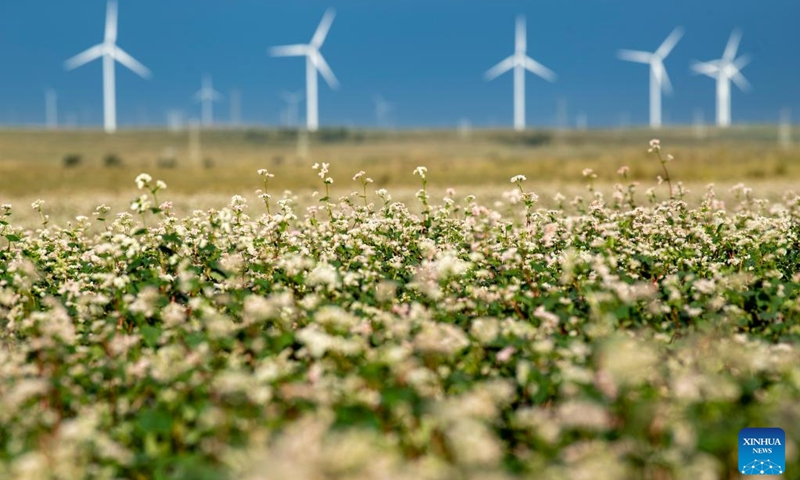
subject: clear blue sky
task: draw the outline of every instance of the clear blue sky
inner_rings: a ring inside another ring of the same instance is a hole
[[[215,88],[227,96],[233,88],[242,92],[242,117],[247,123],[277,124],[283,104],[279,91],[304,89],[304,62],[299,58],[269,58],[267,47],[308,41],[327,6],[335,7],[338,13],[322,52],[343,85],[335,92],[320,82],[320,121],[322,125],[375,125],[374,94],[379,93],[396,105],[393,122],[400,126],[454,126],[463,117],[475,125],[512,125],[512,74],[485,83],[481,74],[513,51],[514,16],[522,13],[528,17],[528,54],[558,73],[555,85],[527,75],[527,115],[529,126],[554,125],[558,98],[566,99],[571,120],[579,112],[587,113],[590,126],[617,125],[626,113],[633,124],[645,124],[648,110],[648,67],[616,60],[615,51],[620,48],[654,50],[677,24],[687,32],[666,63],[676,93],[664,100],[665,123],[689,123],[698,107],[710,121],[714,111],[714,80],[689,73],[690,61],[719,58],[732,28],[740,27],[744,34],[739,53],[751,53],[754,61],[742,71],[754,87],[751,93],[733,92],[733,122],[775,122],[782,106],[792,107],[795,119],[800,118],[800,65],[797,54],[800,43],[800,3],[796,0],[551,0],[529,1],[493,0],[351,0],[347,1],[183,0],[120,0],[119,45],[155,72],[149,82],[118,66],[117,75],[118,117],[121,127],[141,122],[164,123],[167,109],[178,108],[197,118],[200,107],[191,100],[204,72],[213,75]],[[101,67],[98,61],[67,73],[62,61],[103,39],[105,0],[5,0],[0,5],[0,123],[44,123],[44,88],[54,87],[59,95],[59,116],[75,115],[81,125],[102,124]],[[229,113],[227,101],[215,107],[216,120],[227,121]]]

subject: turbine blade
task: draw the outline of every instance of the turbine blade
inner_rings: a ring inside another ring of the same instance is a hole
[[[112,45],[116,42],[117,36],[118,8],[116,0],[109,0],[107,6],[107,11],[105,31],[105,42]]]
[[[333,72],[330,67],[327,63],[322,55],[317,51],[316,54],[312,57],[315,68],[317,69],[332,89],[338,89],[339,83]]]
[[[515,46],[515,52],[519,54],[525,54],[527,46],[526,43],[526,23],[524,15],[519,15],[516,19]]]
[[[752,87],[748,80],[737,70],[730,77],[733,82],[743,91],[746,92],[751,91]]]
[[[492,80],[503,73],[511,69],[514,65],[514,56],[509,56],[485,72],[484,76],[485,80],[489,81]]]
[[[386,112],[393,110],[395,104],[387,101],[379,94],[374,95],[374,100],[377,109]]]
[[[666,58],[684,34],[684,30],[680,27],[676,27],[659,47],[654,54],[662,59]]]
[[[143,78],[149,79],[152,75],[150,70],[119,47],[115,47],[113,53],[113,57],[120,63],[136,73]]]
[[[715,62],[704,62],[694,61],[691,66],[691,69],[694,73],[706,75],[711,77],[715,77],[719,74],[720,70],[719,65]]]
[[[335,17],[335,9],[329,8],[325,13],[312,38],[310,45],[314,46],[317,49],[321,47],[327,35]]]
[[[627,50],[623,49],[624,50],[618,50],[617,55],[619,59],[626,61],[641,63],[650,63],[653,54],[648,52],[640,51]]]
[[[304,56],[308,54],[309,50],[308,45],[300,44],[294,44],[296,45],[291,45],[272,47],[269,50],[270,55],[274,57],[277,56]]]
[[[76,55],[65,61],[64,65],[66,70],[71,70],[102,56],[103,52],[103,44],[99,45],[96,45]]]
[[[735,67],[737,71],[740,70],[746,66],[750,63],[752,59],[750,55],[743,55],[737,59],[733,62],[733,66]]]
[[[547,81],[554,82],[558,76],[555,73],[540,63],[536,61],[529,57],[525,57],[524,62],[524,67],[528,70],[534,73]]]
[[[208,74],[204,74],[201,81],[201,86],[200,93],[205,97],[209,96],[212,97],[214,96],[209,92],[213,92],[213,81],[212,77]]]
[[[735,57],[741,40],[742,32],[738,28],[732,31],[729,40],[725,48],[722,59],[731,62]]]

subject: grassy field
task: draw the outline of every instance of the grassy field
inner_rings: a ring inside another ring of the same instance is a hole
[[[205,209],[207,200],[221,201],[214,209],[176,215],[172,207],[151,208],[174,199],[171,187],[161,192],[157,177],[139,176],[141,198],[125,214],[74,219],[72,225],[25,228],[19,214],[31,215],[30,204],[0,205],[0,479],[202,479],[461,480],[566,479],[629,480],[738,479],[737,438],[742,427],[772,426],[785,428],[786,463],[779,465],[785,479],[800,479],[799,434],[800,400],[800,197],[788,195],[778,202],[759,201],[739,186],[729,203],[709,189],[697,207],[666,199],[665,185],[656,186],[657,200],[641,192],[602,197],[575,183],[585,200],[568,210],[543,210],[544,190],[536,197],[522,177],[516,185],[477,187],[481,200],[465,198],[467,187],[446,198],[425,189],[425,169],[404,173],[418,183],[406,205],[381,200],[377,194],[343,200],[315,198],[267,206],[235,197],[223,203],[219,194],[179,195],[188,206]],[[64,197],[99,203],[107,196],[83,194]],[[321,179],[308,169],[303,174],[323,190]]]
[[[91,132],[2,132],[0,142],[0,479],[147,478],[280,480],[290,478],[429,480],[545,478],[679,480],[740,478],[736,437],[742,427],[775,426],[786,429],[784,478],[800,479],[797,424],[800,412],[800,197],[796,194],[800,149],[778,149],[772,129],[754,127],[714,133],[703,141],[680,129],[659,132],[663,149],[648,153],[651,131],[523,134],[485,131],[464,139],[452,132],[367,133],[329,130],[311,139],[307,157],[298,157],[294,131],[204,131],[204,155],[187,164],[184,133],[126,132],[111,137]],[[159,169],[157,158],[172,145],[178,165]],[[673,188],[657,181],[666,154]],[[67,168],[61,162],[64,154],[81,155],[82,164]],[[117,154],[122,166],[103,166],[107,154]],[[257,197],[266,180],[271,197]]]
[[[305,155],[298,148],[298,132],[285,130],[213,130],[200,132],[201,155],[191,159],[188,132],[144,131],[123,131],[111,136],[95,131],[60,131],[0,130],[0,198],[85,193],[120,193],[131,189],[131,178],[144,170],[156,174],[168,183],[172,192],[183,194],[214,193],[235,194],[258,187],[255,169],[267,168],[276,175],[276,188],[298,190],[315,188],[314,177],[307,173],[314,162],[330,162],[333,178],[347,181],[356,171],[365,170],[375,181],[376,188],[417,185],[410,173],[418,165],[428,166],[431,187],[470,186],[506,184],[512,175],[524,174],[536,185],[583,182],[581,171],[591,167],[601,183],[617,181],[617,168],[629,165],[629,179],[654,182],[661,166],[645,152],[648,140],[657,135],[676,160],[670,166],[673,177],[686,183],[792,180],[800,177],[800,147],[779,148],[775,126],[754,126],[718,131],[710,128],[704,138],[697,137],[691,129],[666,129],[656,134],[649,130],[573,132],[532,131],[521,134],[503,131],[477,130],[467,137],[453,131],[411,131],[391,132],[322,130],[309,139]],[[66,155],[79,155],[82,163],[69,169],[62,162]],[[176,168],[159,168],[159,157],[175,156]],[[121,167],[104,167],[105,157],[115,155],[123,162]],[[203,167],[206,158],[214,162],[211,168]]]

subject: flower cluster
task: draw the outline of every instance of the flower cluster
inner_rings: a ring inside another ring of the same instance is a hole
[[[325,199],[330,217],[320,222],[313,209],[295,213],[295,197],[285,193],[274,213],[255,213],[239,195],[219,209],[198,210],[182,218],[151,207],[161,186],[145,173],[136,178],[137,187],[150,193],[134,201],[135,212],[159,212],[139,219],[124,211],[95,230],[87,216],[64,228],[46,224],[34,231],[17,226],[11,206],[2,205],[0,273],[0,478],[393,478],[397,479],[444,478],[731,478],[737,475],[734,459],[738,430],[745,425],[793,425],[800,395],[800,197],[789,195],[771,205],[738,187],[742,202],[727,210],[710,188],[697,208],[677,199],[638,207],[631,199],[608,204],[599,192],[576,213],[535,207],[536,195],[523,189],[524,174],[510,179],[518,187],[506,197],[526,204],[511,214],[450,191],[440,205],[428,202],[425,167],[414,171],[423,181],[423,215],[378,189],[384,206],[372,209],[365,200],[370,179],[359,171],[365,206]],[[787,427],[787,452],[797,451],[800,433]],[[328,163],[314,167],[327,186]],[[93,218],[103,221],[110,208],[101,204]],[[263,169],[264,195],[271,175]]]

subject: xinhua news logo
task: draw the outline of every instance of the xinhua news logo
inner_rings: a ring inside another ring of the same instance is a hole
[[[738,443],[738,464],[740,472],[745,475],[780,475],[784,473],[786,463],[785,448],[786,438],[784,430],[780,428],[744,428],[739,432]]]

